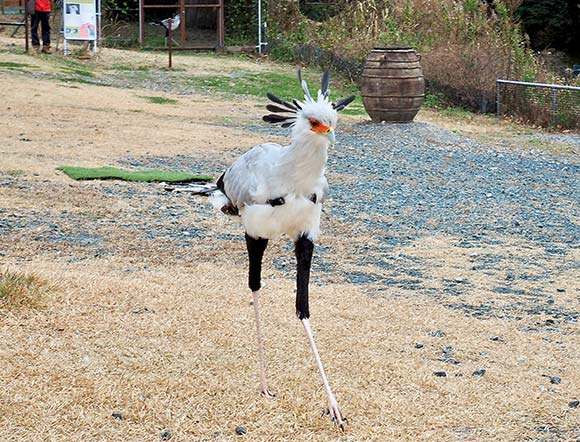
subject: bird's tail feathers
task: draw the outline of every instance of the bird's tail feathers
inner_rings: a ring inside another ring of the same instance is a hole
[[[215,190],[210,194],[208,199],[209,201],[216,210],[221,210],[224,206],[228,204],[229,202],[228,198],[220,191],[219,190]]]
[[[173,184],[165,185],[165,190],[177,193],[189,193],[193,195],[199,195],[208,196],[219,188],[214,184],[191,184],[179,185],[181,184]]]

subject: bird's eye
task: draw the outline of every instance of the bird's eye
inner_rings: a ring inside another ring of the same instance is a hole
[[[309,120],[312,127],[316,127],[320,125],[320,122],[319,121],[312,118],[309,119]]]

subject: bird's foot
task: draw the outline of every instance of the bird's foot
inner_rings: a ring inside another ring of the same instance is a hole
[[[336,426],[338,426],[343,432],[345,429],[345,423],[347,422],[347,418],[343,416],[338,406],[338,404],[334,397],[329,398],[328,407],[322,415],[329,415]]]
[[[268,390],[269,389],[264,388],[263,390],[262,388],[261,395],[264,397],[268,399],[272,399],[276,397],[276,395]]]

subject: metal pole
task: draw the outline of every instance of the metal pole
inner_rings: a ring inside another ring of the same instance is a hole
[[[26,11],[24,20],[25,22],[25,50],[27,54],[29,51],[29,25],[30,15],[28,11]]]
[[[173,40],[172,33],[172,27],[173,19],[169,17],[168,22],[168,59],[169,57],[168,66],[170,68],[172,68],[172,38]]]
[[[555,126],[557,121],[558,105],[557,89],[553,89],[552,92],[552,125]]]
[[[141,0],[139,2],[139,44],[141,49],[143,49],[144,43],[144,20],[143,1]]]
[[[96,4],[97,10],[96,14],[97,26],[97,33],[96,37],[94,41],[93,48],[94,53],[98,53],[98,41],[101,37],[101,23],[102,9],[101,11],[102,5],[101,0],[96,0]]]
[[[500,82],[496,80],[496,117],[499,118],[501,114],[500,111]]]
[[[262,52],[262,23],[261,25],[262,17],[261,18],[262,6],[261,8],[262,3],[261,0],[258,0],[258,51],[261,56]]]

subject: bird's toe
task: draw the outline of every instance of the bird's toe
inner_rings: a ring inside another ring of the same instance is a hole
[[[322,415],[329,415],[336,426],[338,426],[343,432],[345,429],[345,423],[347,422],[347,418],[343,416],[336,402],[330,401],[328,407]]]
[[[268,399],[272,399],[276,397],[276,395],[268,390],[262,390],[261,393],[262,396],[268,398]]]

